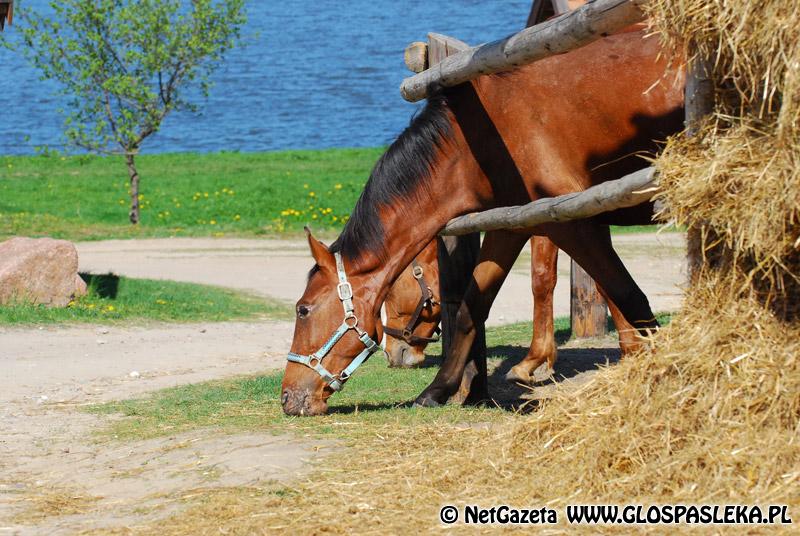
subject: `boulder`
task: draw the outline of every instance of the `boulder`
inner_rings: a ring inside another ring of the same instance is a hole
[[[78,255],[75,246],[69,241],[46,238],[35,239],[22,237],[16,237],[0,243],[0,305],[22,302],[41,304],[57,307],[64,307],[75,297],[86,294],[86,284],[78,274]]]

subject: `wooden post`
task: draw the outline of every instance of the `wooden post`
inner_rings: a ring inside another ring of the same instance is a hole
[[[456,317],[467,288],[472,280],[473,271],[478,259],[480,247],[480,233],[458,236],[445,236],[438,239],[438,253],[441,305],[442,351],[443,356],[447,355],[456,330]],[[476,326],[477,333],[468,357],[468,366],[458,392],[450,398],[450,402],[460,404],[469,401],[471,392],[477,399],[488,392],[487,374],[485,325],[482,323]]]
[[[447,355],[456,330],[456,319],[458,311],[478,260],[480,245],[480,233],[475,232],[461,236],[441,237],[438,241],[438,252],[441,310],[442,346],[443,356]],[[471,392],[480,397],[488,391],[487,379],[485,326],[481,323],[477,327],[477,335],[469,354],[467,371],[459,391],[450,399],[450,403],[463,403],[467,401]],[[427,59],[428,66],[433,66],[448,56],[470,48],[467,44],[454,38],[434,33],[428,34]]]
[[[0,0],[0,31],[2,31],[7,20],[10,25],[13,21],[13,0]]]
[[[607,304],[598,291],[595,283],[592,279],[575,261],[571,259],[571,273],[570,278],[571,286],[570,319],[572,335],[577,338],[587,338],[603,336],[607,333],[606,317],[607,313]],[[542,23],[553,16],[562,14],[578,6],[571,5],[565,0],[534,0],[527,23],[527,27]]]
[[[686,135],[690,137],[697,135],[703,119],[714,110],[715,90],[712,75],[712,63],[710,59],[698,55],[693,44],[689,45],[689,61],[685,91],[685,119]],[[706,253],[703,249],[703,234],[707,231],[702,224],[689,229],[687,235],[687,268],[689,281],[694,282],[702,266]]]
[[[570,322],[572,334],[575,338],[589,338],[607,335],[607,304],[600,294],[594,281],[575,261],[571,259],[571,274],[570,281],[571,285]]]

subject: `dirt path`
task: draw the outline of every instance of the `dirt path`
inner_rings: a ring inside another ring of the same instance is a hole
[[[0,534],[69,534],[82,530],[129,527],[172,512],[190,490],[218,486],[266,486],[297,476],[324,445],[298,438],[252,433],[233,434],[193,433],[147,441],[99,443],[91,434],[108,419],[82,412],[80,406],[100,401],[128,398],[164,387],[281,368],[292,337],[292,322],[266,322],[131,326],[127,327],[76,327],[33,329],[0,329]],[[215,239],[168,239],[79,243],[81,271],[224,285],[294,302],[302,292],[311,262],[304,241]],[[680,285],[684,278],[684,247],[681,235],[621,235],[613,240],[630,270],[649,296],[654,310],[674,310],[680,303]],[[523,255],[501,292],[488,323],[494,325],[531,319],[529,256]],[[555,302],[556,315],[569,314],[569,259],[561,254]],[[50,516],[55,510],[69,515]]]
[[[304,241],[265,239],[254,240],[197,238],[91,242],[78,245],[81,270],[99,273],[109,272],[136,277],[159,278],[218,285],[245,290],[294,302],[300,297],[305,287],[306,275],[313,262]],[[681,292],[680,287],[685,279],[685,239],[680,233],[615,235],[613,239],[614,245],[634,277],[648,296],[655,311],[670,311],[679,308]],[[489,317],[488,325],[496,325],[531,319],[532,301],[530,286],[530,256],[526,249],[502,289]],[[555,295],[555,315],[560,316],[569,314],[569,258],[563,252],[559,257],[559,279]]]

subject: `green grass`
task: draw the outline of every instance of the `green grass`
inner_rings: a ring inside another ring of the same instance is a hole
[[[382,148],[366,148],[248,153],[178,154],[142,155],[137,158],[141,179],[141,224],[135,227],[127,222],[129,195],[127,173],[123,160],[119,157],[73,156],[0,157],[0,240],[13,235],[48,236],[73,240],[177,236],[245,236],[291,234],[299,232],[306,223],[322,234],[336,234],[347,219]],[[614,232],[638,232],[654,229],[653,227],[616,228]]]
[[[0,325],[28,325],[62,323],[95,323],[102,324],[152,321],[171,322],[217,321],[263,317],[288,319],[292,317],[292,306],[271,300],[217,287],[169,281],[134,279],[112,275],[83,275],[88,286],[86,295],[75,300],[66,308],[55,308],[26,304],[13,305],[0,307]]]
[[[418,409],[410,407],[413,400],[432,380],[438,369],[438,359],[429,357],[441,354],[440,343],[428,348],[428,367],[408,370],[387,368],[385,357],[379,353],[362,366],[343,391],[329,398],[330,415],[316,418],[288,417],[283,415],[279,401],[282,371],[259,376],[181,386],[155,392],[148,397],[92,406],[88,411],[101,414],[121,414],[123,418],[115,421],[103,434],[120,439],[141,439],[209,427],[232,431],[257,429],[282,433],[291,430],[346,438],[374,432],[378,426],[400,426],[418,423],[488,422],[512,415],[508,410],[492,407],[463,407],[449,406],[433,409]],[[530,344],[531,322],[522,322],[486,330],[489,359],[496,362],[511,355],[522,357]],[[557,318],[556,323],[556,338],[561,343],[569,337],[569,318]],[[661,325],[669,322],[669,314],[659,314]]]
[[[349,214],[382,148],[260,153],[238,153],[142,155],[137,160],[141,178],[142,221],[137,229],[127,223],[129,199],[126,169],[122,158],[91,156],[65,157],[56,156],[0,157],[0,237],[15,235],[45,235],[75,240],[167,236],[242,236],[300,231],[306,222],[319,230],[338,230]]]

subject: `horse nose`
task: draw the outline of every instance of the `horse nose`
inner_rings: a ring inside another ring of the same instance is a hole
[[[305,412],[305,404],[307,396],[303,395],[299,396],[297,391],[287,389],[283,391],[281,398],[281,402],[284,413],[288,415],[303,415]]]
[[[327,403],[323,400],[313,398],[308,390],[302,390],[286,389],[282,392],[281,399],[282,409],[286,415],[295,416],[312,416],[325,414],[327,411]]]
[[[389,363],[390,367],[407,368],[415,367],[421,365],[424,360],[424,354],[408,344],[404,341],[396,341],[390,352],[386,352],[389,354]]]

